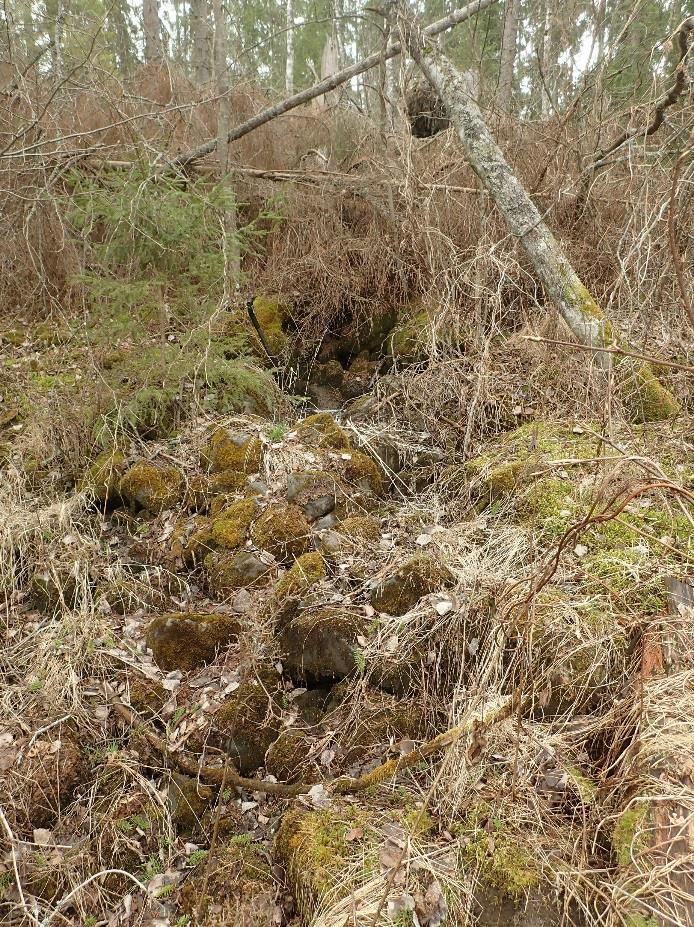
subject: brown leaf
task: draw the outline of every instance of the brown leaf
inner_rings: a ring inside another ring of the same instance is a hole
[[[423,897],[418,892],[415,898],[415,912],[421,927],[439,927],[446,919],[448,912],[447,902],[438,880],[434,879]]]
[[[361,839],[364,835],[364,829],[361,827],[354,827],[347,831],[344,836],[344,841],[350,842]]]

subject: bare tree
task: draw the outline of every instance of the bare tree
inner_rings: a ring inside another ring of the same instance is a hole
[[[399,23],[403,46],[407,48],[444,104],[451,122],[457,132],[467,159],[533,264],[537,276],[568,327],[582,344],[596,350],[595,361],[602,368],[609,369],[612,361],[611,349],[614,341],[611,325],[594,299],[584,285],[530,197],[506,161],[485,122],[480,109],[470,94],[464,78],[434,45],[425,46],[425,39],[414,16],[401,8]],[[618,366],[626,404],[635,420],[657,420],[669,417],[680,411],[677,402],[661,384],[647,363],[623,357]]]
[[[513,80],[517,51],[517,36],[518,32],[520,0],[506,0],[504,16],[499,83],[497,95],[498,106],[503,110],[509,112],[513,93]]]
[[[192,46],[191,63],[194,79],[198,85],[208,83],[211,77],[212,43],[212,34],[209,19],[207,0],[191,0],[191,14]]]
[[[226,16],[222,0],[213,0],[215,89],[218,97],[217,144],[217,153],[223,182],[229,189],[230,197],[222,218],[224,257],[225,255],[224,294],[225,303],[230,299],[232,291],[237,291],[240,285],[240,257],[237,230],[237,215],[229,173],[229,112],[228,43]]]
[[[160,21],[158,0],[143,0],[144,51],[145,62],[148,63],[163,59],[164,53],[161,31],[161,21]]]
[[[286,0],[286,66],[285,89],[288,94],[293,93],[293,89],[294,83],[293,79],[294,71],[294,15],[293,0]]]

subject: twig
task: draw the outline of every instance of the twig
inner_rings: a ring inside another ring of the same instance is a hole
[[[555,339],[550,339],[537,335],[524,335],[522,339],[530,341],[557,345],[579,350],[594,352],[595,351],[636,358],[656,365],[674,368],[690,373],[694,373],[694,366],[671,361],[637,352],[632,351],[616,346],[607,347],[591,346],[578,343]]]

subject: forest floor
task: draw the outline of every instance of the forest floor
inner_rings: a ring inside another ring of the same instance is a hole
[[[636,927],[692,923],[692,609],[694,450],[691,418],[641,425],[578,419],[518,405],[502,425],[476,442],[439,443],[425,422],[394,417],[400,372],[379,378],[379,352],[323,357],[313,382],[289,385],[254,353],[237,356],[237,337],[255,337],[238,312],[206,329],[204,343],[165,316],[140,331],[134,319],[118,313],[69,323],[17,321],[2,330],[0,568],[3,645],[0,746],[3,853],[0,863],[1,924],[281,925],[489,925],[621,924]],[[289,337],[271,299],[255,303],[266,341],[274,350]],[[416,332],[402,329],[388,351],[416,364]]]

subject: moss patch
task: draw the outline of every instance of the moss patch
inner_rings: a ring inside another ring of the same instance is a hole
[[[336,527],[336,531],[341,534],[354,541],[369,541],[378,542],[381,538],[381,526],[377,519],[367,515],[363,516],[354,515],[341,520]]]
[[[80,489],[89,493],[102,505],[116,504],[120,499],[120,481],[126,469],[125,455],[119,450],[108,450],[98,455],[94,462],[85,473],[80,484]]]
[[[211,531],[213,541],[219,548],[232,549],[242,546],[246,539],[248,530],[257,512],[257,503],[252,499],[245,499],[230,504],[224,508],[216,519],[212,522]]]
[[[611,842],[618,864],[622,867],[627,867],[631,864],[632,856],[638,856],[648,850],[648,834],[647,829],[650,815],[648,806],[644,803],[638,803],[628,808],[620,814],[613,829]]]
[[[661,383],[649,365],[644,363],[638,364],[626,358],[617,367],[618,371],[624,371],[621,386],[622,397],[626,409],[632,421],[642,423],[663,421],[676,416],[680,411],[680,406],[669,391]]]
[[[260,682],[247,682],[242,684],[230,697],[226,699],[213,715],[212,726],[221,746],[227,749],[234,763],[242,774],[249,774],[264,764],[265,753],[270,745],[277,739],[279,732],[279,721],[275,715],[277,710],[273,688],[275,684],[273,679],[268,677]]]
[[[300,556],[276,585],[274,591],[274,599],[279,603],[290,597],[299,597],[305,594],[309,588],[323,580],[327,575],[326,563],[322,555],[316,552],[312,552]]]
[[[208,554],[204,560],[204,565],[208,575],[208,581],[211,592],[218,596],[224,597],[239,589],[268,581],[272,575],[272,567],[265,563],[251,551],[241,551],[237,553],[232,553],[220,551]]]
[[[342,471],[344,480],[347,484],[356,488],[361,492],[374,495],[379,497],[384,495],[385,489],[385,482],[379,466],[372,458],[359,451],[350,451],[350,459],[342,462]]]
[[[349,451],[352,447],[348,434],[340,427],[329,413],[321,412],[307,417],[297,426],[297,434],[302,441],[310,445],[337,450]]]
[[[222,428],[218,428],[213,434],[201,454],[202,463],[214,474],[230,471],[247,474],[259,472],[262,465],[262,445],[258,437],[245,433],[233,434]]]
[[[332,681],[341,679],[354,671],[356,665],[355,658],[356,638],[364,630],[365,620],[362,614],[338,607],[327,606],[315,609],[308,609],[291,619],[282,629],[280,641],[288,669],[293,678],[315,681]]]

